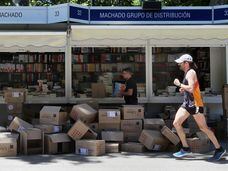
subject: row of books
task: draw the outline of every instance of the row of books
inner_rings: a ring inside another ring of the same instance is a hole
[[[106,47],[84,47],[82,48],[78,47],[74,47],[76,48],[72,48],[72,52],[75,53],[134,53],[132,52],[137,53],[145,53],[145,48],[141,47],[114,47],[110,48]]]
[[[60,62],[64,62],[65,60],[65,55],[63,53],[59,54],[48,54],[43,53],[39,54],[14,54],[11,56],[7,55],[7,58],[2,58],[2,61],[0,58],[0,60],[3,64],[5,62],[16,63],[31,63],[36,62],[43,63]]]
[[[0,72],[24,72],[25,70],[24,69],[24,65],[22,64],[15,64],[17,65],[13,64],[7,63],[5,64],[0,64]]]
[[[126,68],[130,68],[134,71],[132,72],[139,72],[145,70],[145,65],[143,64],[128,63],[124,63],[122,64],[90,64],[73,64],[72,70],[74,71],[72,72],[123,72],[121,71]]]
[[[94,55],[83,54],[73,55],[72,57],[72,61],[74,64],[79,63],[114,63],[119,62],[117,63],[130,62],[145,62],[145,56],[144,54],[140,54],[120,55],[106,54],[102,53],[104,54]]]
[[[27,65],[21,64],[15,64],[8,63],[4,64],[0,64],[0,72],[31,72],[64,72],[64,65],[60,64],[55,65],[49,64],[38,64],[40,63],[32,64],[25,64]]]

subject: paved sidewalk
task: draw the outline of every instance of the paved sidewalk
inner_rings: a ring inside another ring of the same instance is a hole
[[[105,170],[110,171],[118,170],[118,171],[122,170],[137,171],[156,170],[183,171],[187,170],[192,171],[211,171],[219,170],[228,171],[228,155],[225,156],[221,161],[212,163],[206,160],[211,156],[212,153],[204,155],[200,154],[195,154],[191,157],[184,159],[177,159],[173,158],[171,153],[146,153],[142,154],[126,153],[118,153],[116,154],[108,154],[104,156],[98,157],[79,156],[74,154],[62,155],[44,155],[24,156],[10,157],[0,158],[0,171],[34,171],[59,171],[78,170],[76,171],[85,170],[101,171]]]

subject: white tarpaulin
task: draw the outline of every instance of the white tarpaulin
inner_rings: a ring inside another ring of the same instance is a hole
[[[64,49],[66,45],[66,33],[64,32],[0,32],[0,51],[6,51],[10,50],[15,51],[15,49],[23,51],[30,50],[35,51],[33,50],[38,50],[38,51],[42,50],[47,51],[57,50]]]
[[[149,42],[152,46],[161,45],[190,44],[203,45],[220,46],[225,45],[228,41],[228,26],[222,25],[213,26],[209,25],[205,25],[201,26],[197,25],[189,26],[148,26],[144,25],[142,26],[72,26],[72,32],[71,41],[72,45],[77,46],[114,46],[120,46],[145,45],[146,42]]]

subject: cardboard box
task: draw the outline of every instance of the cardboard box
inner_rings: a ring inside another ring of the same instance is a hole
[[[179,137],[175,134],[166,126],[165,126],[161,129],[161,133],[171,142],[175,145],[178,145],[180,141]]]
[[[71,109],[70,117],[76,121],[79,119],[85,123],[88,124],[94,122],[97,116],[97,111],[91,107],[87,104],[81,104],[73,106],[72,111]]]
[[[142,120],[121,120],[121,130],[125,132],[138,132],[142,131]]]
[[[3,156],[16,156],[19,151],[19,134],[17,133],[5,132],[1,132],[0,135],[0,157]]]
[[[163,119],[144,119],[144,129],[153,130],[161,130],[162,127],[165,126],[165,123]]]
[[[102,136],[102,140],[116,142],[123,142],[124,140],[124,135],[122,131],[102,131],[101,136]]]
[[[10,114],[21,114],[22,112],[23,107],[23,103],[7,103],[6,106],[7,106],[7,110],[8,110]]]
[[[124,131],[124,142],[138,142],[140,136],[142,131],[130,132],[128,132]]]
[[[26,155],[29,154],[42,154],[43,150],[43,138],[41,130],[37,128],[29,128],[20,132],[21,138],[21,152]]]
[[[121,114],[120,110],[116,109],[100,109],[99,112],[99,123],[110,123],[115,124],[113,123],[120,124],[121,120]]]
[[[86,155],[97,156],[104,155],[105,153],[105,141],[103,140],[77,140],[76,142],[75,140],[75,145],[76,145],[75,149],[76,149],[75,153],[81,155]]]
[[[92,83],[92,97],[95,98],[104,98],[106,95],[106,91],[104,83]]]
[[[120,123],[99,123],[99,130],[102,131],[120,131]]]
[[[17,155],[17,139],[13,138],[3,138],[5,139],[0,139],[0,157],[15,156]]]
[[[139,105],[123,105],[122,109],[123,115],[123,119],[143,119],[144,117],[144,107]]]
[[[200,139],[196,137],[194,138],[187,138],[187,142],[190,148],[193,153],[204,153],[209,152],[210,148],[210,141],[208,140],[200,140]]]
[[[60,133],[62,130],[62,126],[52,125],[42,124],[38,124],[40,125],[34,125],[34,127],[39,129],[44,133],[48,134],[53,133]]]
[[[145,146],[140,143],[130,142],[126,143],[123,143],[121,146],[121,151],[126,152],[138,153],[142,153],[146,151],[146,150]]]
[[[40,123],[45,124],[62,125],[66,124],[67,118],[67,113],[61,111],[61,107],[59,106],[45,106],[41,109],[40,114]]]
[[[119,143],[106,143],[105,145],[105,149],[106,153],[119,153]]]
[[[168,140],[158,131],[154,130],[143,130],[140,136],[139,141],[140,142],[145,146],[148,150],[161,151],[166,149],[168,144]]]
[[[50,154],[55,154],[70,153],[71,151],[71,140],[69,136],[67,134],[63,133],[59,133],[57,134],[53,134],[45,135],[45,153]]]
[[[89,126],[89,128],[98,133],[100,132],[99,125],[98,123],[90,123]]]
[[[6,103],[22,103],[26,101],[27,90],[25,89],[13,88],[9,88],[5,90],[4,93],[4,98]]]
[[[71,128],[68,132],[67,134],[73,139],[75,140],[79,140],[83,138],[88,139],[95,139],[97,138],[97,134],[93,131],[81,121],[79,119]]]
[[[13,130],[19,132],[23,131],[24,130],[29,128],[33,128],[33,125],[32,125],[17,117],[15,117],[13,121],[11,123],[8,128],[8,130],[12,131]]]

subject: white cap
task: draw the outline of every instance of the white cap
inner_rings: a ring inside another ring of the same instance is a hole
[[[174,61],[177,63],[181,63],[186,61],[187,62],[193,62],[193,60],[192,56],[188,54],[185,54],[179,57],[179,58]]]

